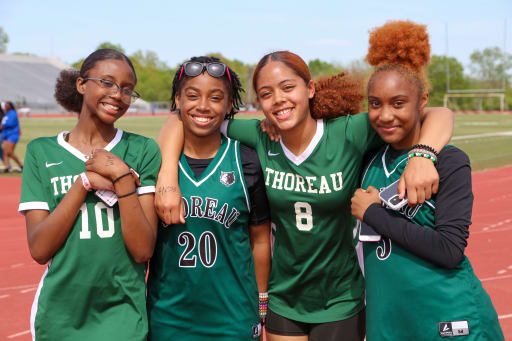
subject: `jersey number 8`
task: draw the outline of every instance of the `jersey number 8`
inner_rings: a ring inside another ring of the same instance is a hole
[[[312,209],[310,204],[305,202],[296,202],[294,205],[295,209],[296,219],[296,225],[299,231],[310,231],[313,227],[313,222]]]

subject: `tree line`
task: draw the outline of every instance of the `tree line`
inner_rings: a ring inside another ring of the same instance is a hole
[[[504,53],[499,47],[490,47],[482,50],[476,50],[471,54],[469,69],[465,69],[462,63],[453,57],[433,55],[427,71],[431,86],[429,106],[442,106],[445,93],[447,92],[447,76],[449,80],[449,90],[505,89],[506,108],[512,109],[512,90],[510,86],[510,72],[512,68],[512,55]],[[144,100],[151,102],[169,102],[171,94],[171,83],[175,73],[180,64],[172,67],[160,60],[155,52],[139,50],[129,56],[133,63],[137,73],[138,79],[137,89]],[[344,72],[360,78],[364,82],[372,69],[364,60],[357,60],[345,65],[338,63],[332,63],[318,59],[314,59],[307,62],[313,78],[322,77]],[[255,64],[245,63],[239,60],[227,58],[220,53],[212,53],[207,55],[218,57],[239,75],[245,91],[243,99],[248,106],[257,106],[256,96],[251,84]],[[449,107],[456,110],[499,110],[499,100],[495,98],[483,98],[452,98],[449,103]],[[122,46],[106,42],[99,45],[98,48],[113,48],[125,52]],[[83,60],[73,63],[73,66],[79,68]]]
[[[489,47],[482,50],[476,50],[470,56],[470,64],[468,70],[454,57],[433,55],[427,70],[431,85],[429,106],[443,106],[443,99],[449,85],[449,90],[505,89],[506,109],[512,109],[512,90],[510,86],[512,63],[512,56],[497,47]],[[169,102],[171,94],[171,85],[172,79],[179,65],[170,66],[160,59],[154,51],[146,51],[138,50],[129,56],[133,63],[138,77],[137,90],[143,99],[149,102]],[[345,65],[314,59],[308,62],[312,77],[316,78],[344,72],[359,77],[363,80],[363,84],[371,69],[363,60],[357,60]],[[256,64],[245,63],[236,59],[229,59],[218,53],[212,53],[207,55],[218,57],[239,75],[245,91],[243,99],[245,104],[257,106],[256,96],[251,85],[252,75]],[[499,100],[495,98],[483,98],[456,98],[450,100],[449,107],[456,110],[494,110],[499,109]],[[4,53],[9,39],[7,35],[0,26],[0,53]],[[124,49],[121,45],[108,42],[104,42],[97,48],[113,48],[125,53]],[[76,68],[80,67],[84,59],[71,64]]]

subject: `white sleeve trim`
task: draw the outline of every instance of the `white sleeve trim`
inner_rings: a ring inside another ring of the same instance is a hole
[[[154,186],[146,186],[142,187],[138,187],[137,190],[137,194],[140,195],[150,193],[155,193],[156,189],[156,187]]]
[[[30,210],[36,210],[34,209],[41,210],[45,210],[49,211],[49,206],[47,202],[39,202],[33,201],[35,202],[28,202],[20,203],[19,206],[18,211],[23,214],[24,214],[25,211]]]
[[[228,136],[227,133],[229,124],[229,120],[224,120],[221,125],[220,128],[220,130],[221,134],[227,137]]]

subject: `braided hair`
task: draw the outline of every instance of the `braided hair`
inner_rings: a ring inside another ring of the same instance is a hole
[[[225,119],[232,119],[239,109],[243,102],[242,103],[241,93],[244,92],[238,75],[229,67],[229,73],[231,80],[228,77],[227,71],[220,79],[224,82],[229,93],[229,97],[232,101],[232,107],[230,112],[226,114]],[[182,64],[178,68],[174,76],[172,83],[171,112],[177,109],[175,97],[179,94],[183,86],[190,77],[185,74],[181,74]],[[189,60],[190,62],[209,63],[222,62],[219,58],[211,56],[202,56],[198,57],[193,57]],[[207,71],[204,69],[203,73]]]

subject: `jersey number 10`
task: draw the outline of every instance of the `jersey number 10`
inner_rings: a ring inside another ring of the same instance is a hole
[[[114,221],[114,217],[113,208],[107,206],[102,202],[97,202],[94,207],[96,222],[96,229],[97,235],[101,238],[111,238],[114,234],[115,230]],[[83,203],[80,208],[81,214],[82,225],[80,233],[80,239],[91,239],[91,232],[89,229],[89,220],[86,203]],[[102,210],[106,208],[107,218],[107,230],[105,230],[103,225]]]

